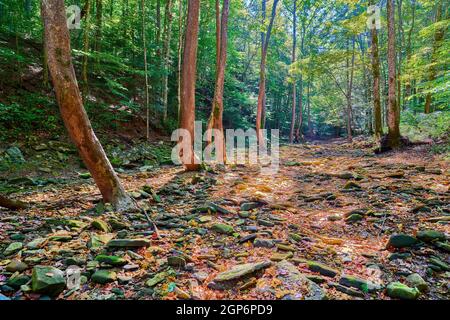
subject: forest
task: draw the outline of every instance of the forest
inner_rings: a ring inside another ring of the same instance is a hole
[[[443,0],[0,0],[0,300],[446,300],[450,299],[450,74],[449,1]]]

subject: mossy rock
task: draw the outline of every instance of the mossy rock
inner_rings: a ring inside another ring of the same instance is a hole
[[[116,256],[99,255],[94,259],[97,261],[101,263],[105,263],[112,266],[122,266],[127,264],[129,262],[123,258]]]
[[[414,245],[418,242],[416,238],[406,234],[395,234],[391,236],[388,242],[387,247],[399,248],[403,248],[410,247]]]
[[[117,276],[116,272],[107,270],[98,270],[92,275],[91,280],[92,282],[100,284],[105,284],[113,282],[117,280]]]
[[[408,300],[414,300],[418,298],[420,294],[419,290],[416,288],[411,288],[399,282],[391,282],[387,287],[387,288],[386,292],[389,297],[394,298]]]
[[[32,274],[32,291],[36,293],[44,294],[50,296],[57,296],[65,289],[66,285],[64,277],[64,273],[60,270],[56,268],[49,266],[34,266]]]
[[[434,230],[422,230],[424,231],[419,231],[416,235],[416,237],[420,240],[424,242],[443,241],[447,240],[446,239],[446,235],[444,233]]]
[[[234,228],[231,226],[230,225],[217,223],[217,224],[212,225],[211,229],[214,231],[215,231],[222,234],[226,234],[230,235],[234,233]]]

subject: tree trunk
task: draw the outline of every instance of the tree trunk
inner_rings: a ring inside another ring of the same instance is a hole
[[[102,27],[102,25],[103,7],[102,0],[96,0],[96,24],[95,43],[95,51],[100,52],[101,50]]]
[[[0,195],[0,207],[3,207],[8,209],[15,210],[24,209],[28,207],[29,206],[25,203],[19,201],[15,201],[7,198],[4,196]]]
[[[375,135],[377,140],[379,140],[383,134],[382,117],[381,107],[380,86],[380,81],[381,77],[380,70],[380,62],[378,44],[378,31],[374,26],[371,30],[372,44],[372,61],[373,83],[373,94],[374,104],[373,108],[374,126]]]
[[[437,75],[437,69],[436,64],[438,63],[437,58],[437,52],[439,49],[443,39],[444,39],[446,27],[441,27],[436,29],[435,33],[434,38],[432,53],[431,63],[428,80],[431,85],[434,80],[435,82]],[[432,112],[432,95],[433,94],[429,93],[426,95],[424,113],[428,114]],[[443,13],[442,15],[443,0],[441,0],[438,5],[436,11],[436,16],[435,21],[436,23],[442,20]]]
[[[178,80],[177,78],[178,84],[178,124],[180,121],[181,99],[181,75],[182,59],[183,37],[183,17],[184,13],[183,6],[183,0],[179,0],[179,16],[178,27],[179,31],[178,48]]]
[[[148,67],[147,55],[146,32],[146,19],[145,0],[141,0],[142,12],[142,32],[143,46],[144,62],[145,84],[145,99],[146,121],[146,137],[148,141],[150,138],[150,121],[149,90]]]
[[[167,0],[166,4],[165,13],[165,22],[164,29],[165,37],[163,50],[164,60],[163,88],[163,120],[165,123],[167,119],[168,109],[168,82],[170,63],[170,45],[171,35],[172,13],[172,4],[173,4],[172,0]]]
[[[263,36],[263,42],[261,54],[262,54],[260,68],[259,90],[258,99],[257,109],[256,124],[256,131],[258,143],[260,145],[262,145],[263,137],[261,129],[263,112],[263,106],[265,103],[266,79],[266,75],[265,71],[266,63],[267,51],[273,25],[276,14],[276,9],[278,4],[278,0],[274,0],[272,10],[271,18],[270,23],[268,27],[267,33]],[[265,7],[265,0],[263,0],[263,7]]]
[[[215,136],[216,155],[223,155],[223,161],[226,161],[225,143],[223,125],[223,100],[224,82],[227,54],[227,39],[228,27],[229,5],[229,0],[223,0],[222,11],[221,18],[215,21],[220,25],[219,32],[216,36],[217,38],[217,60],[216,81],[214,97],[212,109],[208,124],[208,129],[215,129],[219,131],[222,138],[221,141],[217,141],[219,137]],[[211,143],[212,139],[210,133],[208,136],[208,143]],[[216,5],[216,9],[220,10],[219,6]]]
[[[411,27],[408,33],[408,38],[406,51],[407,57],[407,63],[408,65],[410,61],[412,56],[412,34],[414,29],[415,23],[415,17],[416,5],[415,1],[411,1],[412,11],[412,18]],[[405,105],[407,101],[407,105],[409,106],[409,99],[407,99],[411,96],[412,92],[412,83],[411,85],[412,80],[413,79],[409,78],[405,86]]]
[[[351,67],[350,64],[348,54],[346,59],[347,63],[347,94],[346,96],[347,100],[347,137],[348,141],[352,142],[352,93],[354,73],[355,55],[355,40],[353,36],[352,43],[352,50]]]
[[[72,62],[69,32],[67,27],[64,0],[43,0],[41,6],[45,35],[45,44],[48,55],[48,64],[62,118],[64,122],[70,137],[75,144],[83,161],[90,172],[101,192],[104,202],[113,204],[118,211],[123,211],[135,207],[134,203],[125,191],[94,132],[83,105]]]
[[[196,73],[197,56],[198,38],[199,22],[200,0],[188,0],[188,12],[184,46],[183,59],[181,82],[181,99],[180,122],[180,128],[187,130],[190,134],[190,155],[189,159],[185,160],[186,157],[182,157],[184,161],[185,170],[192,171],[199,170],[200,166],[195,160],[194,146],[195,116],[195,95]]]
[[[396,51],[395,28],[395,0],[387,0],[388,29],[388,130],[388,146],[394,149],[400,147],[400,129],[399,131],[400,114],[398,108],[396,96]]]
[[[90,16],[91,0],[86,0],[85,10],[86,8],[85,17],[84,35],[83,46],[84,55],[83,57],[82,70],[83,92],[83,96],[87,97],[89,89],[88,78],[88,63],[89,57],[88,59],[89,45],[90,47],[89,40],[90,18]]]
[[[295,79],[293,79],[292,90],[292,115],[291,119],[290,138],[290,143],[294,143],[294,134],[296,115],[296,83]],[[297,25],[296,18],[297,0],[294,0],[293,7],[293,37],[292,56],[291,63],[294,64],[296,60],[296,23]]]
[[[313,130],[312,126],[311,119],[310,93],[311,81],[309,81],[307,87],[307,111],[308,121],[307,119],[308,127],[308,134],[311,138],[313,135]]]
[[[298,123],[296,133],[296,140],[299,144],[303,139],[303,134],[302,130],[303,122],[303,79],[302,75],[300,75],[299,84],[299,104]]]

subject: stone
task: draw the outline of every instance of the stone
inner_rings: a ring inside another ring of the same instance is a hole
[[[62,242],[67,242],[72,240],[72,236],[70,235],[56,235],[48,238],[49,241]]]
[[[108,223],[100,219],[94,219],[91,224],[92,227],[103,232],[107,233],[111,231],[111,227],[108,224]]]
[[[26,248],[34,250],[35,249],[39,249],[43,247],[47,241],[47,239],[45,238],[37,238],[26,244]]]
[[[389,297],[394,298],[410,300],[413,300],[418,298],[420,294],[419,290],[415,288],[411,288],[399,282],[391,282],[387,287],[387,288],[386,292]]]
[[[272,222],[262,219],[258,219],[257,221],[259,225],[267,227],[273,227],[275,224]]]
[[[11,272],[21,272],[25,271],[28,267],[29,266],[25,263],[21,261],[17,260],[12,260],[6,267],[6,271]]]
[[[388,259],[391,261],[398,260],[396,259],[404,260],[413,256],[409,253],[405,252],[406,253],[393,253],[388,256]]]
[[[13,242],[5,249],[3,253],[5,256],[9,256],[16,253],[22,249],[23,248],[23,244],[20,242]]]
[[[250,217],[250,212],[246,211],[240,211],[239,213],[238,211],[238,216],[243,219],[245,219]]]
[[[208,202],[210,203],[207,203],[207,206],[212,209],[212,211],[221,213],[222,214],[231,214],[233,213],[229,210],[219,205],[212,202]]]
[[[254,273],[260,270],[262,270],[272,265],[272,263],[268,261],[262,261],[264,262],[250,263],[237,265],[226,271],[220,273],[214,278],[213,282],[217,283],[237,280]]]
[[[351,215],[345,219],[345,222],[349,223],[358,222],[356,221],[361,221],[363,218],[363,216],[358,214],[353,214]]]
[[[130,227],[129,224],[126,223],[117,219],[114,219],[112,218],[108,220],[108,222],[112,229],[115,231],[128,229]]]
[[[417,233],[416,236],[418,239],[424,242],[443,241],[447,240],[446,239],[446,235],[444,233],[434,230],[422,230]]]
[[[364,293],[358,290],[353,289],[342,285],[338,283],[333,282],[329,282],[328,285],[331,287],[335,288],[335,289],[348,295],[360,298],[364,298]]]
[[[347,275],[343,275],[340,280],[339,283],[340,284],[347,287],[351,287],[356,288],[363,291],[364,292],[373,292],[381,289],[381,287],[369,281],[353,276]]]
[[[94,259],[97,261],[101,263],[104,263],[113,266],[123,266],[127,264],[128,263],[126,259],[116,256],[99,255]]]
[[[107,244],[108,247],[115,248],[132,248],[149,247],[151,244],[150,240],[144,239],[112,239],[114,240],[110,240]]]
[[[91,178],[91,174],[88,172],[84,173],[79,173],[79,177],[82,179],[87,179]]]
[[[403,248],[410,247],[416,244],[418,240],[414,237],[410,236],[409,235],[400,233],[401,234],[395,234],[391,236],[388,242],[387,247],[399,248]]]
[[[434,246],[446,252],[450,252],[450,244],[448,243],[446,243],[437,241],[433,243]]]
[[[398,171],[397,171],[386,174],[386,177],[393,178],[398,178],[396,179],[403,178],[405,176],[405,172],[401,170],[400,170]]]
[[[331,215],[327,217],[327,220],[330,221],[335,222],[333,221],[338,221],[342,219],[342,216],[338,215]]]
[[[336,276],[339,272],[339,271],[321,263],[313,261],[308,261],[307,264],[308,269],[314,272],[320,273],[321,274],[325,276],[332,277],[332,278]]]
[[[261,206],[261,204],[257,202],[245,202],[240,205],[240,211],[249,211],[257,208]]]
[[[30,277],[26,275],[19,275],[9,278],[6,284],[10,287],[15,288],[13,289],[18,289],[23,285],[27,284],[30,280]]]
[[[215,231],[222,234],[227,234],[229,235],[234,233],[234,229],[232,226],[225,224],[218,223],[213,225],[212,225],[211,229],[214,231]]]
[[[450,266],[446,263],[442,261],[437,258],[434,257],[429,259],[429,263],[430,263],[435,266],[439,268],[440,270],[445,271],[450,271]]]
[[[310,280],[300,273],[296,266],[289,262],[284,260],[279,262],[276,264],[277,274],[277,279],[280,280],[280,284],[277,289],[281,291],[291,292],[282,297],[283,300],[326,300],[326,294],[322,288],[314,282]]]
[[[98,270],[92,275],[91,280],[92,282],[100,284],[105,284],[113,282],[117,280],[117,276],[116,272],[108,270]]]
[[[273,254],[270,258],[271,261],[278,261],[287,260],[293,257],[293,253],[291,252],[289,252],[285,254],[277,253]]]
[[[417,288],[420,292],[427,292],[429,288],[427,283],[419,274],[415,273],[411,274],[406,278],[406,283],[411,287]]]
[[[33,292],[42,294],[50,296],[57,296],[66,288],[66,283],[64,277],[64,273],[60,270],[56,268],[49,266],[34,266],[32,274],[32,282],[31,287]]]
[[[354,181],[350,181],[346,183],[343,188],[346,190],[350,190],[354,189],[359,190],[361,189],[361,186],[355,182]]]
[[[162,282],[167,278],[167,274],[166,272],[162,272],[160,273],[159,273],[154,276],[146,282],[146,286],[151,287],[153,287]]]
[[[256,238],[253,243],[254,247],[271,248],[275,245],[273,240],[268,239]]]
[[[10,299],[2,294],[0,294],[0,301],[5,301],[10,300]]]
[[[170,266],[180,268],[182,269],[183,268],[186,266],[186,261],[183,257],[175,255],[171,256],[170,255],[167,259],[169,267]]]
[[[15,164],[22,164],[26,162],[26,161],[20,149],[19,148],[14,146],[15,147],[11,147],[6,150],[6,153],[10,160]]]
[[[25,240],[25,235],[24,235],[20,233],[16,233],[11,235],[10,234],[10,239],[13,241],[21,241]]]
[[[257,234],[250,234],[246,236],[245,236],[238,240],[240,241],[237,242],[242,243],[251,242],[255,240],[257,238]]]
[[[197,272],[193,274],[193,277],[200,282],[203,282],[208,278],[209,274],[205,272]]]

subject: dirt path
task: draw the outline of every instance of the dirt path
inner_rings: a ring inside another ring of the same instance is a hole
[[[79,264],[85,277],[79,290],[66,290],[59,296],[71,299],[173,299],[177,298],[226,299],[321,299],[387,298],[385,287],[395,281],[410,283],[404,279],[409,275],[417,272],[425,281],[429,290],[420,294],[421,299],[449,298],[448,289],[449,269],[448,239],[438,239],[440,244],[424,241],[411,246],[385,249],[391,235],[401,233],[414,237],[418,231],[431,229],[449,235],[449,164],[428,155],[423,147],[375,157],[362,143],[350,145],[340,141],[328,143],[281,147],[281,166],[278,174],[263,176],[258,167],[238,166],[212,172],[184,173],[177,167],[164,167],[153,172],[121,174],[128,191],[134,191],[140,205],[147,209],[158,228],[157,234],[150,228],[144,215],[140,213],[118,215],[99,205],[92,211],[93,204],[100,197],[91,181],[80,181],[73,185],[31,193],[25,200],[38,203],[31,210],[17,214],[0,211],[0,253],[12,242],[20,242],[24,246],[5,258],[0,255],[0,292],[8,296],[36,299],[39,295],[11,285],[14,269],[5,267],[15,258],[25,262],[28,266],[18,273],[25,279],[31,274],[33,265],[50,265],[63,271],[71,264]],[[111,238],[147,238],[144,248],[109,248],[104,245]],[[100,252],[126,259],[125,266],[119,267],[93,261]],[[47,239],[53,235],[63,236],[43,243],[34,250],[25,245],[36,238]],[[98,269],[106,270],[107,284],[95,284],[97,277],[88,278]],[[158,196],[140,192],[145,185],[151,186]],[[96,218],[108,223],[103,227],[91,222]],[[98,246],[86,247],[98,241]]]

